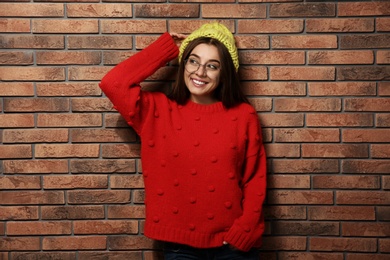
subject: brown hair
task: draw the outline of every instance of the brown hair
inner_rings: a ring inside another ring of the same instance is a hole
[[[215,98],[220,101],[226,108],[230,108],[241,103],[249,103],[242,91],[240,85],[239,77],[236,71],[229,52],[223,44],[217,40],[209,37],[199,37],[190,42],[183,52],[182,59],[180,60],[178,72],[176,81],[170,94],[168,95],[170,99],[174,100],[179,104],[185,104],[190,97],[190,93],[185,84],[184,78],[185,62],[195,47],[203,43],[213,45],[217,47],[221,61],[220,82],[214,92]]]

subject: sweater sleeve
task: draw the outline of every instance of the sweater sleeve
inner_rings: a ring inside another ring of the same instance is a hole
[[[141,91],[140,83],[155,72],[161,67],[171,60],[177,57],[179,50],[169,33],[164,33],[154,42],[146,48],[129,58],[120,63],[112,69],[104,76],[99,85],[102,90],[113,104],[115,109],[120,113],[127,122],[139,135],[142,130],[142,127],[149,108],[152,104],[152,100],[149,93]]]
[[[243,213],[232,225],[225,237],[225,241],[237,248],[243,251],[249,251],[252,247],[257,246],[261,243],[261,237],[264,231],[263,205],[266,192],[266,156],[261,136],[261,129],[257,115],[254,112],[249,120],[248,133],[248,140],[246,152],[246,159],[243,166],[243,176],[242,183],[243,199],[242,203]]]

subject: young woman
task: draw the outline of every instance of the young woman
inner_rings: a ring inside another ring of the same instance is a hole
[[[225,26],[219,23],[210,23],[202,26],[187,37],[174,33],[165,33],[149,46],[140,52],[119,64],[102,79],[100,86],[104,92],[127,122],[141,136],[141,154],[146,197],[145,201],[146,209],[145,236],[165,242],[165,259],[259,259],[256,247],[260,246],[264,225],[262,206],[265,197],[266,179],[266,159],[261,137],[261,130],[256,112],[240,90],[238,75],[238,56],[233,35]],[[141,90],[140,83],[168,62],[178,57],[179,63],[177,79],[171,93],[167,96],[158,92],[149,92]]]

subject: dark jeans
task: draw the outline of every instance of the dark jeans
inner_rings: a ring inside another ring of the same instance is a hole
[[[244,252],[237,250],[231,249],[228,244],[220,247],[206,249],[200,248],[194,248],[189,246],[173,243],[164,243],[164,259],[167,260],[259,260],[259,252],[257,249],[253,249],[248,252]]]

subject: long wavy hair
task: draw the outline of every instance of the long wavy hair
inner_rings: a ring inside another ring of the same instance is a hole
[[[190,93],[185,84],[184,76],[185,68],[185,63],[194,48],[200,44],[207,44],[216,46],[221,59],[220,78],[219,84],[215,90],[214,95],[217,100],[221,101],[225,108],[230,108],[242,103],[249,103],[246,97],[243,93],[241,89],[238,73],[236,71],[229,52],[223,44],[214,38],[206,37],[199,37],[190,42],[183,52],[182,59],[180,60],[178,72],[176,81],[173,86],[172,91],[167,95],[170,99],[174,100],[179,104],[184,105],[190,97]]]

